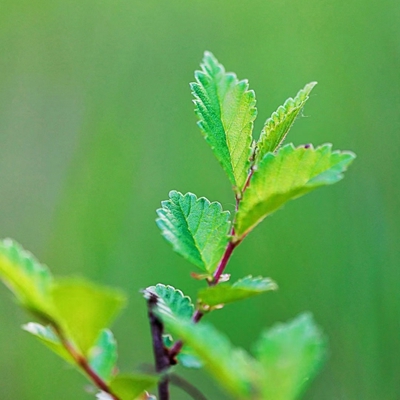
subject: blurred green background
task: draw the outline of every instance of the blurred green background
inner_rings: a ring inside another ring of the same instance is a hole
[[[259,115],[254,133],[258,134],[265,119],[287,98],[313,79],[319,83],[290,136],[296,144],[333,142],[335,148],[353,150],[359,156],[342,183],[313,193],[286,206],[258,227],[238,248],[228,269],[236,279],[250,273],[270,276],[280,284],[280,291],[228,307],[209,319],[229,334],[234,343],[249,349],[263,327],[291,318],[303,310],[311,310],[330,339],[330,359],[304,398],[310,400],[394,400],[400,398],[400,211],[399,160],[400,134],[400,4],[398,0],[299,1],[293,0],[202,0],[96,0],[3,0],[0,5],[0,235],[13,237],[49,265],[57,275],[76,274],[124,288],[130,296],[129,306],[113,327],[119,342],[121,369],[128,370],[152,359],[145,306],[138,289],[160,282],[173,284],[193,296],[202,283],[189,280],[191,265],[172,252],[154,224],[155,210],[171,189],[190,191],[222,202],[225,208],[232,209],[234,202],[229,183],[196,126],[189,86],[204,50],[211,50],[228,70],[235,71],[240,78],[248,78],[257,95]],[[29,318],[14,306],[10,293],[0,286],[0,399],[71,399],[90,399],[94,397],[83,390],[87,382],[18,327]],[[202,386],[209,399],[227,399],[206,374],[187,373],[188,378]],[[173,400],[188,399],[186,395],[174,390]]]

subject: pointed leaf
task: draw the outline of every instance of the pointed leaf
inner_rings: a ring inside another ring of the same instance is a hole
[[[309,97],[311,91],[318,82],[311,82],[298,92],[294,99],[290,98],[285,101],[284,105],[279,107],[266,122],[261,133],[256,149],[256,153],[255,164],[257,165],[268,152],[275,152],[283,142],[294,122],[304,106]]]
[[[326,347],[326,341],[318,327],[315,324],[310,314],[303,314],[287,324],[278,324],[265,332],[257,343],[255,350],[257,358],[262,364],[264,372],[260,382],[262,388],[263,398],[267,399],[282,400],[292,400],[297,399],[307,384],[315,375],[322,363],[325,357]]]
[[[155,286],[151,286],[147,288],[144,292],[144,296],[148,299],[151,294],[157,296],[157,310],[163,315],[171,316],[175,318],[189,320],[191,319],[194,311],[194,307],[190,298],[186,296],[179,290],[171,286],[167,286],[162,284],[158,284]]]
[[[174,250],[201,269],[211,274],[214,272],[228,242],[228,233],[230,225],[229,219],[230,213],[227,211],[223,211],[221,205],[216,202],[210,203],[206,198],[202,197],[198,199],[194,194],[190,193],[183,195],[176,191],[171,191],[169,195],[171,200],[162,201],[162,208],[158,209],[157,213],[159,217],[156,222],[161,230],[164,237],[172,245]]]
[[[248,395],[251,390],[251,382],[253,378],[254,368],[253,359],[243,350],[238,348],[234,348],[227,337],[218,332],[215,328],[208,324],[200,322],[196,325],[188,321],[180,320],[169,318],[164,319],[166,326],[174,335],[183,340],[204,363],[204,367],[209,371],[214,379],[231,393],[241,398]]]
[[[58,315],[61,326],[82,352],[85,355],[90,348],[95,344],[101,330],[109,326],[112,321],[125,303],[125,298],[120,291],[96,285],[80,279],[78,280],[61,280],[56,283],[52,291],[53,303]]]
[[[117,358],[117,344],[115,339],[111,331],[107,329],[101,331],[95,346],[90,349],[88,356],[89,364],[91,367],[104,381],[109,382],[115,369]]]
[[[248,298],[262,293],[268,291],[277,289],[277,284],[269,278],[256,277],[248,276],[232,284],[221,284],[204,288],[199,291],[198,296],[199,301],[204,305],[211,307],[236,301]]]
[[[68,362],[75,365],[75,361],[64,347],[56,334],[53,329],[49,326],[44,326],[33,322],[23,325],[23,329],[34,336],[59,356]]]
[[[149,389],[155,385],[158,380],[157,376],[141,374],[125,374],[119,375],[113,379],[110,385],[112,392],[116,394],[120,400],[134,400],[138,398],[143,392]]]
[[[343,178],[343,173],[356,156],[352,152],[346,152],[332,151],[331,144],[326,144],[315,149],[311,146],[306,146],[295,148],[291,143],[280,149],[277,154],[267,153],[260,163],[251,180],[250,185],[244,193],[235,221],[235,231],[238,238],[242,238],[252,229],[267,216],[275,211],[288,201],[299,197],[313,190],[318,187],[335,183]]]
[[[205,52],[200,71],[195,72],[196,82],[190,85],[194,96],[195,110],[199,120],[198,124],[207,141],[210,145],[216,157],[224,169],[233,185],[239,192],[243,187],[250,167],[250,163],[253,122],[257,114],[255,96],[254,91],[248,89],[249,86],[247,80],[239,81],[234,73],[226,73],[224,68],[210,52]]]
[[[22,305],[31,311],[37,314],[46,320],[52,320],[50,315],[52,312],[49,305],[49,292],[52,282],[52,277],[47,267],[39,263],[33,255],[24,249],[17,243],[10,239],[0,240],[0,277],[3,281],[11,290]]]

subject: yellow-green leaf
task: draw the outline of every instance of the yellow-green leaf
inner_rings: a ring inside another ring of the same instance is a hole
[[[321,186],[334,184],[343,178],[343,173],[356,156],[351,152],[332,151],[332,147],[329,143],[315,149],[310,145],[295,148],[291,143],[280,149],[277,154],[267,153],[259,164],[252,177],[249,186],[243,196],[235,221],[235,233],[238,238],[242,238],[252,229],[267,216],[275,211],[288,201],[299,197]]]
[[[311,82],[298,92],[294,99],[290,98],[285,101],[284,105],[278,108],[265,123],[256,147],[256,152],[255,165],[259,164],[259,163],[268,152],[275,152],[283,142],[289,131],[308,99],[311,91],[318,82]]]

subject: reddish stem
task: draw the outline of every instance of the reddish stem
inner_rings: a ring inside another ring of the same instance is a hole
[[[86,358],[80,354],[66,338],[60,328],[54,327],[55,330],[62,344],[74,360],[81,368],[86,374],[97,388],[110,395],[113,400],[121,400],[113,393],[108,385],[90,366]]]

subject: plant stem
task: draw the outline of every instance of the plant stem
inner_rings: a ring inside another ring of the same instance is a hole
[[[195,400],[207,400],[207,399],[202,392],[189,382],[187,380],[176,374],[169,374],[171,383],[172,384],[178,387],[179,387],[192,397]]]
[[[169,351],[164,345],[162,336],[164,328],[161,320],[156,315],[153,310],[157,303],[157,296],[151,293],[147,301],[148,307],[148,315],[151,329],[153,349],[155,361],[155,366],[156,372],[161,373],[165,372],[171,366]],[[169,379],[166,374],[159,382],[158,387],[159,400],[169,400]]]
[[[111,390],[108,384],[94,371],[89,364],[87,359],[78,352],[74,347],[66,338],[64,334],[60,328],[54,325],[53,327],[65,349],[66,349],[73,359],[81,368],[90,379],[97,388],[111,396],[113,400],[121,400]]]

